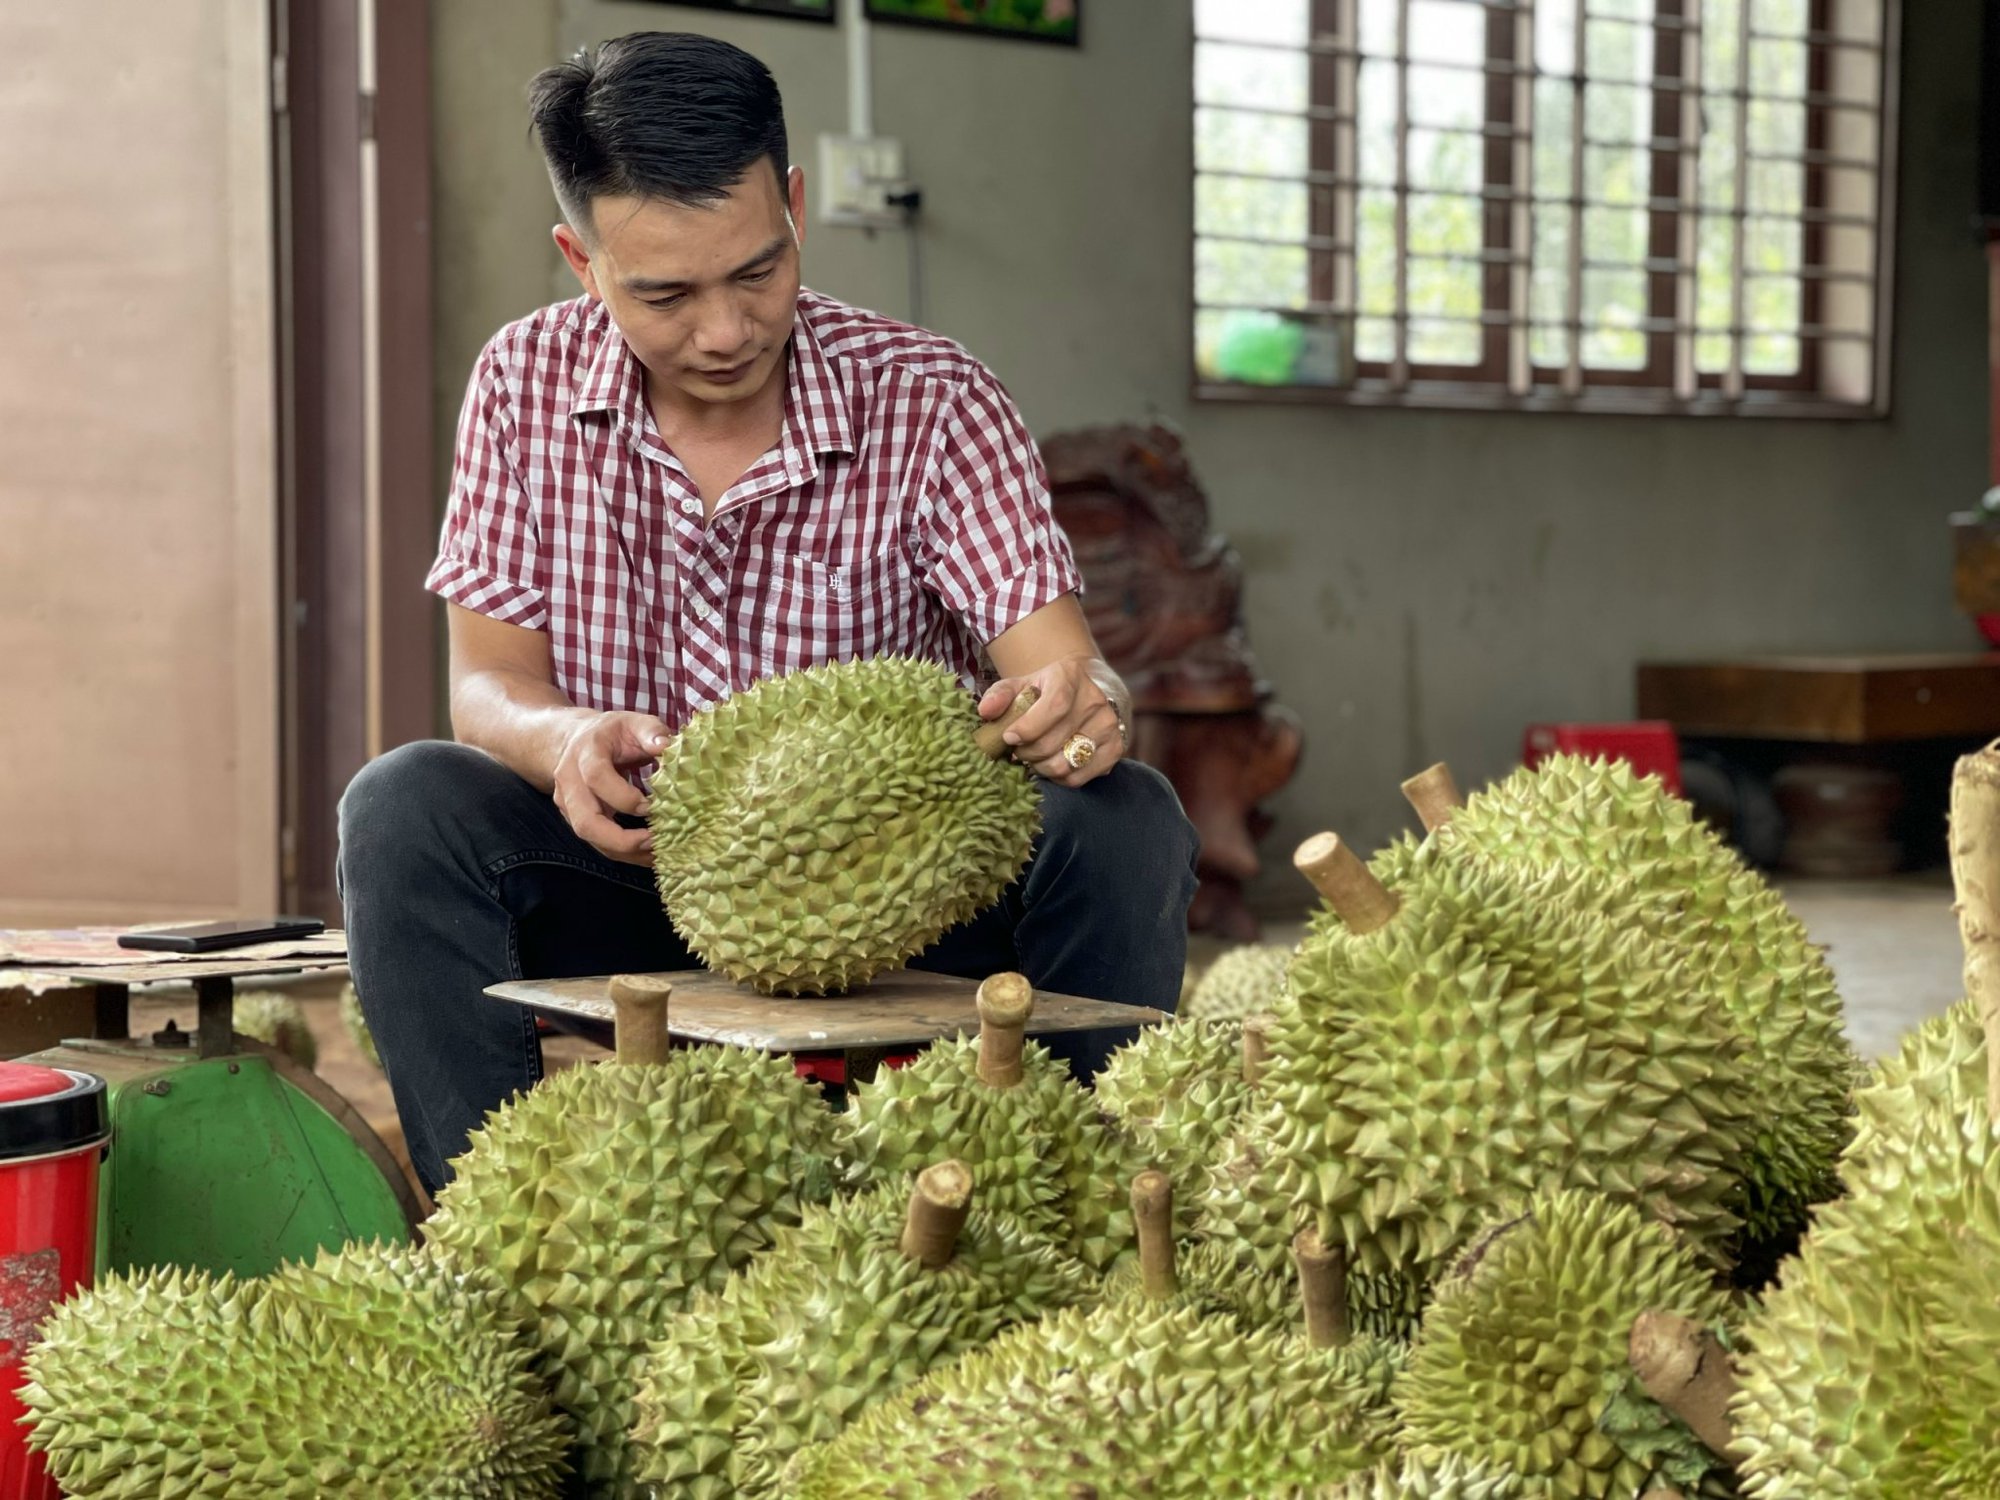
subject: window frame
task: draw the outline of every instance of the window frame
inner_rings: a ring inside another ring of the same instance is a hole
[[[1643,27],[1653,35],[1647,221],[1646,280],[1646,365],[1633,370],[1583,364],[1577,324],[1571,323],[1571,369],[1535,362],[1529,338],[1515,346],[1515,306],[1529,295],[1529,257],[1513,249],[1533,234],[1532,195],[1513,192],[1524,171],[1532,181],[1532,134],[1515,133],[1520,108],[1532,109],[1533,69],[1515,72],[1521,46],[1533,48],[1533,10],[1510,0],[1476,0],[1486,23],[1481,190],[1481,359],[1474,365],[1351,359],[1348,385],[1262,384],[1203,376],[1192,341],[1194,315],[1204,310],[1189,287],[1190,395],[1198,401],[1485,410],[1878,420],[1891,414],[1902,0],[1880,0],[1880,38],[1863,43],[1834,29],[1838,0],[1807,0],[1804,145],[1796,160],[1803,169],[1799,270],[1799,368],[1791,374],[1755,374],[1741,369],[1743,337],[1732,338],[1732,371],[1696,369],[1696,340],[1679,303],[1693,295],[1699,191],[1695,177],[1700,99],[1728,92],[1684,87],[1702,49],[1682,20],[1701,0],[1656,0],[1650,19],[1607,23]],[[1309,36],[1334,39],[1335,51],[1306,46],[1308,85],[1308,308],[1334,308],[1351,350],[1358,313],[1355,285],[1360,185],[1357,161],[1358,39],[1347,34],[1359,0],[1308,0]],[[1829,147],[1833,111],[1866,107],[1831,96],[1833,57],[1841,48],[1873,53],[1876,74],[1872,273],[1829,264],[1830,199],[1827,176],[1842,164]],[[1866,401],[1843,399],[1829,390],[1824,352],[1831,338],[1868,341]],[[1835,280],[1869,282],[1871,332],[1860,335],[1825,329],[1826,285]],[[1191,160],[1189,187],[1190,270],[1205,239],[1196,226],[1194,196],[1201,171]],[[1202,40],[1190,27],[1190,140],[1196,127],[1194,53]],[[1570,316],[1575,317],[1582,284],[1579,251],[1572,256]],[[1414,195],[1401,162],[1395,192],[1399,215]],[[1754,0],[1745,0],[1740,12],[1745,44],[1750,40]],[[1753,158],[1739,152],[1737,204]],[[1736,280],[1736,323],[1742,321],[1743,284],[1755,276]]]

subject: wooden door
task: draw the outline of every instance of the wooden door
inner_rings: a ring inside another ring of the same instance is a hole
[[[244,914],[276,906],[279,880],[275,403],[269,21],[259,0],[90,0],[88,4],[0,6],[0,520],[0,926]]]

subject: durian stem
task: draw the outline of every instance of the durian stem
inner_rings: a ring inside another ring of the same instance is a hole
[[[1006,731],[1032,708],[1039,695],[1038,690],[1032,687],[1024,687],[998,719],[981,724],[974,732],[975,743],[988,758],[996,760],[1004,758],[1012,748],[1006,744],[1003,737]]]
[[[1736,1435],[1727,1411],[1738,1385],[1728,1354],[1711,1330],[1684,1316],[1655,1309],[1639,1315],[1629,1335],[1628,1359],[1647,1394],[1683,1423],[1718,1457],[1729,1459]]]
[[[900,1246],[904,1254],[928,1270],[939,1270],[951,1261],[959,1235],[970,1212],[973,1181],[969,1168],[957,1160],[947,1160],[925,1169],[915,1180]]]
[[[1294,855],[1295,864],[1354,934],[1363,935],[1376,931],[1394,917],[1399,908],[1398,898],[1386,889],[1351,848],[1331,832],[1314,835],[1299,846]]]
[[[976,994],[976,1007],[980,1022],[978,1074],[982,1082],[993,1088],[1013,1088],[1024,1079],[1023,1051],[1026,1025],[1033,1012],[1033,989],[1027,979],[1018,973],[1005,972],[991,976],[981,983]]]
[[[1449,822],[1456,811],[1465,803],[1448,765],[1441,762],[1402,782],[1402,792],[1418,814],[1427,832],[1435,832]]]
[[[1270,1017],[1262,1015],[1249,1017],[1244,1023],[1242,1033],[1242,1076],[1246,1085],[1255,1087],[1261,1076],[1264,1065],[1270,1054],[1269,1028]]]
[[[615,1023],[616,1062],[621,1065],[655,1065],[665,1063],[669,1055],[668,1006],[673,987],[672,982],[661,975],[625,974],[611,977],[608,994],[616,1012]]]
[[[1956,762],[1950,797],[1950,857],[1963,950],[1964,988],[1982,1020],[1987,1040],[1989,1118],[2000,1123],[2000,740]]]
[[[1173,1228],[1173,1188],[1169,1176],[1157,1170],[1147,1170],[1134,1179],[1130,1195],[1138,1242],[1142,1290],[1148,1298],[1159,1300],[1175,1296],[1181,1290],[1176,1267]]]
[[[1343,1346],[1348,1339],[1346,1281],[1347,1271],[1345,1252],[1339,1248],[1326,1246],[1316,1228],[1307,1226],[1294,1237],[1293,1251],[1300,1277],[1308,1342],[1317,1349]]]

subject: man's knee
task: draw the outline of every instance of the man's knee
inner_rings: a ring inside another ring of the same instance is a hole
[[[353,777],[339,803],[338,820],[341,876],[343,887],[358,869],[379,870],[436,842],[425,831],[462,824],[470,801],[477,799],[497,765],[472,747],[444,741],[422,741],[399,746],[368,763]]]
[[[1043,847],[1062,850],[1064,859],[1099,860],[1121,871],[1147,870],[1192,892],[1198,839],[1169,780],[1154,767],[1128,759],[1120,761],[1108,774],[1075,789],[1047,784],[1043,799]]]

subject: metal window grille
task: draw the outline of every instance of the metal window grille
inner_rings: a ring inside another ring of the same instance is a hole
[[[1886,410],[1887,329],[1898,0],[1195,0],[1195,337],[1197,386],[1202,395],[1559,409],[1854,415]]]

